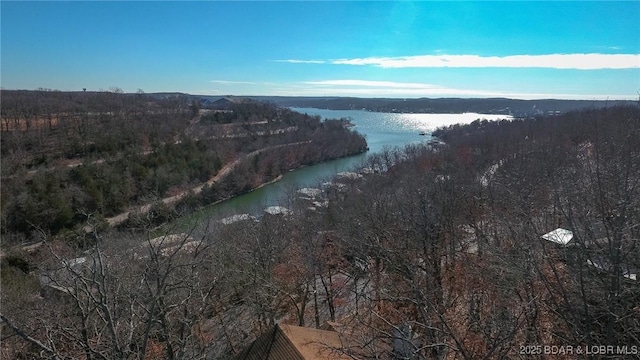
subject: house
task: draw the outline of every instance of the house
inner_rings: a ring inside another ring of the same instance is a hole
[[[230,99],[225,97],[212,102],[208,105],[209,108],[217,110],[232,110],[232,109],[234,102]]]
[[[590,249],[595,249],[604,247],[608,247],[612,238],[604,223],[597,221],[595,221],[588,224],[588,226],[582,226],[577,229],[572,230],[568,230],[564,228],[558,228],[541,236],[545,240],[564,246],[571,246],[582,245]]]
[[[301,199],[306,200],[314,200],[322,196],[322,190],[317,188],[304,188],[297,190],[297,192],[300,196]]]
[[[573,232],[569,230],[561,228],[556,229],[543,235],[542,234],[542,238],[548,241],[565,246],[568,246],[573,239]]]
[[[274,216],[281,215],[285,216],[290,214],[292,210],[287,209],[286,207],[278,206],[270,206],[264,209],[265,214]]]
[[[202,241],[193,239],[190,235],[183,233],[176,234],[168,234],[161,236],[142,242],[139,247],[133,247],[132,249],[134,258],[138,260],[148,258],[150,250],[154,252],[158,251],[160,255],[168,257],[177,252],[193,253],[204,245]]]
[[[590,230],[591,234],[588,238],[579,240],[575,239],[573,232],[567,229],[559,228],[552,231],[541,236],[544,240],[566,247],[571,247],[577,245],[577,241],[581,241],[585,246],[589,257],[586,261],[588,265],[604,273],[610,273],[614,271],[614,267],[610,263],[608,257],[598,253],[598,248],[602,249],[606,249],[609,242],[610,241],[606,234],[606,230],[601,223],[594,223]],[[626,263],[621,263],[621,275],[625,278],[632,280],[637,280],[638,269],[631,265]],[[575,254],[569,258],[575,261],[581,258]]]
[[[587,264],[595,268],[599,271],[606,273],[610,273],[614,271],[614,266],[610,262],[608,258],[604,256],[595,256],[591,258],[586,260]],[[621,263],[620,266],[621,275],[625,278],[630,280],[637,281],[638,277],[639,270],[630,265],[625,263]]]
[[[222,110],[229,111],[233,110],[234,104],[238,104],[248,101],[244,98],[238,97],[224,97],[209,103],[207,107],[214,110]]]
[[[352,172],[346,171],[344,172],[340,172],[335,175],[335,177],[339,180],[337,181],[344,180],[355,180],[359,179],[363,177],[362,175],[355,172]]]
[[[171,246],[185,242],[190,242],[194,240],[188,234],[182,233],[177,234],[168,234],[164,235],[148,240],[148,245],[154,247],[159,247],[163,248]],[[147,246],[147,242],[144,242],[143,246]]]
[[[351,357],[341,354],[339,350],[342,346],[342,342],[337,331],[324,330],[281,324],[277,324],[269,331],[259,337],[247,348],[235,357],[234,360],[322,360],[337,359],[335,360],[351,359]]]
[[[256,221],[256,219],[254,216],[244,213],[246,214],[238,214],[223,218],[219,221],[224,225],[230,225],[238,222],[243,221],[251,220]]]

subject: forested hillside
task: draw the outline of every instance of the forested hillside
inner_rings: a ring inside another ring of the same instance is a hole
[[[303,115],[272,105],[237,98],[229,110],[201,109],[199,103],[184,96],[150,97],[143,93],[125,94],[115,89],[109,92],[2,91],[2,204],[1,233],[3,237],[3,247],[28,240],[36,230],[69,237],[70,241],[84,234],[69,231],[84,227],[89,219],[99,224],[126,211],[133,206],[153,203],[165,198],[185,193],[205,183],[204,196],[191,201],[190,206],[204,205],[245,192],[274,179],[284,172],[297,167],[366,151],[366,143],[363,137],[334,122]],[[175,216],[170,208],[151,212],[149,222],[159,224]]]
[[[230,359],[277,322],[313,327],[325,326],[328,320],[344,345],[330,350],[359,359],[496,359],[532,357],[548,359],[603,358],[635,358],[640,350],[640,289],[637,276],[640,265],[640,113],[638,107],[612,107],[572,112],[559,116],[496,122],[480,121],[435,132],[446,144],[416,145],[371,155],[358,173],[346,173],[318,188],[292,194],[288,215],[266,215],[260,219],[243,216],[202,224],[187,234],[173,234],[143,241],[129,233],[96,231],[99,240],[84,253],[40,231],[46,246],[32,252],[16,252],[3,264],[2,355],[9,358],[194,359]],[[561,242],[546,235],[559,227],[572,233],[571,241]]]
[[[544,99],[528,100],[501,98],[410,98],[406,99],[396,98],[367,98],[345,97],[264,97],[264,99],[286,106],[299,107],[309,107],[340,110],[363,109],[370,111],[408,113],[455,113],[474,112],[486,114],[506,114],[518,117],[525,117],[550,114],[555,115],[587,107],[598,108],[619,105],[631,105],[634,101],[574,100]]]

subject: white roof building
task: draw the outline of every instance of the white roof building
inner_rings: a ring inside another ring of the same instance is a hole
[[[267,208],[263,211],[267,214],[274,215],[287,215],[291,213],[291,211],[285,207],[279,206],[271,206]]]
[[[348,172],[340,172],[335,175],[335,177],[341,180],[346,179],[351,180],[355,180],[363,177],[362,175],[355,172],[350,172],[346,171]]]
[[[237,214],[221,219],[220,222],[224,225],[229,225],[240,221],[251,220],[255,220],[255,217],[254,217],[249,214]]]
[[[317,188],[303,188],[298,190],[297,189],[297,193],[304,196],[309,199],[314,199],[321,196],[323,191]]]
[[[562,229],[564,228],[559,228],[543,235],[542,236],[543,239],[565,246],[573,239],[573,234],[570,230]]]

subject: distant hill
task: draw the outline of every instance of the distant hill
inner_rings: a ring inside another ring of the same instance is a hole
[[[488,114],[509,114],[519,117],[539,115],[553,115],[584,108],[600,108],[617,105],[631,105],[633,101],[566,100],[551,99],[533,100],[522,100],[503,98],[429,98],[407,99],[375,98],[369,99],[365,98],[315,97],[263,97],[262,99],[274,102],[282,106],[303,107],[311,107],[340,110],[355,109],[363,109],[371,111],[409,113],[453,113],[474,112]]]
[[[408,113],[456,113],[473,112],[485,114],[499,114],[512,115],[518,117],[526,117],[538,115],[558,115],[569,111],[590,108],[601,108],[620,105],[631,105],[636,101],[624,100],[614,100],[610,101],[598,100],[561,100],[557,99],[523,100],[503,98],[419,98],[409,99],[387,98],[326,97],[298,97],[276,96],[247,96],[247,98],[264,102],[268,102],[287,107],[308,107],[339,110],[361,109],[370,111]],[[229,98],[230,96],[193,95],[177,93],[158,93],[150,95],[159,97],[176,96],[186,96],[193,100],[198,100],[205,106],[223,98]]]

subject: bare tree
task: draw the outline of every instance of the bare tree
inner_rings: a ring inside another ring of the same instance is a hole
[[[44,299],[35,302],[29,317],[15,319],[10,309],[5,307],[1,318],[5,328],[30,345],[34,351],[27,351],[28,356],[52,358],[83,357],[89,359],[132,359],[137,358],[198,359],[208,356],[210,351],[229,351],[224,340],[210,341],[216,332],[214,316],[220,309],[215,301],[228,291],[221,286],[227,281],[222,263],[209,245],[210,241],[204,234],[197,237],[193,231],[189,234],[169,234],[140,243],[115,239],[102,239],[84,256],[72,259],[62,256],[55,248],[54,244],[43,239],[53,258],[42,269]]]

